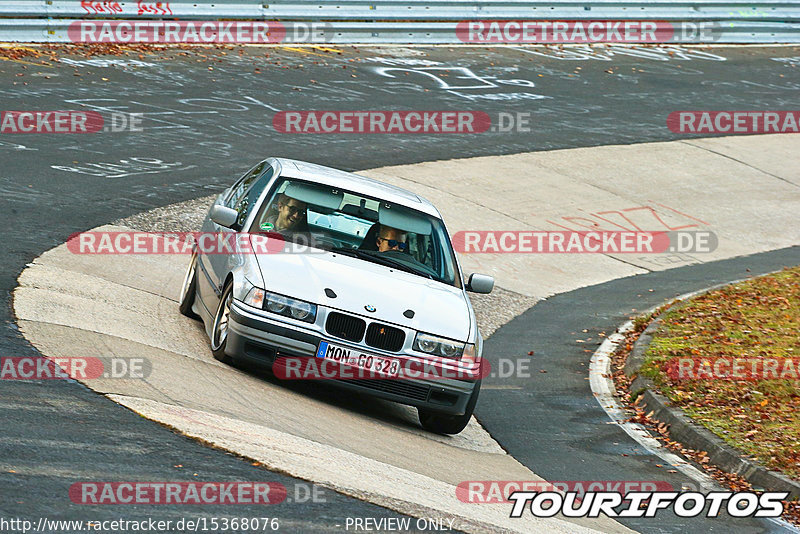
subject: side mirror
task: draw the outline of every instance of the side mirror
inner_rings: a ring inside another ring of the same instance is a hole
[[[493,277],[484,274],[472,273],[469,277],[466,287],[467,290],[475,293],[488,294],[493,290],[494,282]]]
[[[220,205],[214,205],[210,213],[210,219],[218,225],[228,228],[232,228],[237,222],[239,214],[236,210]]]

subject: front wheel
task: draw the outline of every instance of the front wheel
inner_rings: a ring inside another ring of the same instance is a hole
[[[468,401],[464,415],[450,415],[418,408],[418,414],[419,420],[423,428],[428,431],[439,434],[459,434],[468,424],[474,411],[478,398],[481,384],[481,380],[478,380]]]
[[[225,354],[229,325],[230,312],[233,298],[232,295],[232,283],[228,283],[223,290],[214,319],[212,328],[211,347],[213,357],[219,361],[231,364],[231,358]]]

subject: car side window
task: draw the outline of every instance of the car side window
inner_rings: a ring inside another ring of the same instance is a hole
[[[230,208],[237,209],[237,206],[253,183],[261,174],[267,164],[267,161],[262,161],[246,173],[234,186],[231,192],[225,201],[225,206]]]
[[[257,203],[258,200],[265,188],[270,181],[274,173],[274,169],[270,167],[265,172],[252,181],[252,185],[244,194],[233,208],[239,213],[237,220],[237,224],[241,227]]]

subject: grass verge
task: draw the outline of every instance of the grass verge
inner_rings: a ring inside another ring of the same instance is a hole
[[[675,369],[679,359],[693,358],[697,361],[711,361],[715,358],[746,359],[747,363],[760,359],[779,361],[780,370],[792,369],[792,360],[800,359],[800,266],[703,294],[667,312],[647,351],[641,374],[650,378],[664,395],[691,417],[731,445],[770,469],[778,471],[800,481],[800,382],[796,378],[800,373],[784,374],[784,378],[760,379],[756,376],[743,379],[708,378],[685,380],[664,369]]]

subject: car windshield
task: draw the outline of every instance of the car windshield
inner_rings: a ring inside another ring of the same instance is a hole
[[[460,287],[453,250],[442,221],[435,217],[386,201],[363,196],[356,193],[295,179],[282,179],[277,182],[265,199],[251,226],[251,232],[278,232],[287,240],[310,245],[314,248],[337,252],[408,272],[454,286]]]

